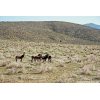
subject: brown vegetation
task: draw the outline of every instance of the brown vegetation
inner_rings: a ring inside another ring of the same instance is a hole
[[[21,41],[13,42],[15,41],[1,40],[0,41],[0,65],[0,82],[43,82],[61,82],[59,83],[68,82],[100,82],[100,77],[99,79],[100,73],[99,75],[100,71],[100,46],[98,45],[80,45],[66,44],[48,43],[42,43],[44,42],[38,43]],[[48,61],[44,62],[39,61],[31,63],[31,55],[41,54],[45,54],[47,52],[52,56],[52,60],[50,64]],[[23,62],[18,61],[17,63],[15,60],[15,56],[23,53],[24,50],[26,53],[25,58],[24,56]]]

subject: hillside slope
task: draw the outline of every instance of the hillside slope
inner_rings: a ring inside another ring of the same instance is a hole
[[[36,42],[55,42],[55,43],[57,42],[68,43],[83,44],[100,43],[100,31],[95,29],[89,28],[82,25],[76,24],[65,22],[49,21],[40,22],[42,21],[38,22],[0,22],[0,39],[8,39],[16,41],[17,40],[31,41]]]
[[[100,31],[100,25],[98,25],[93,23],[89,23],[84,25],[95,29],[99,29]]]

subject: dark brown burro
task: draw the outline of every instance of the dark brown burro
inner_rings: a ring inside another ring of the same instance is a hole
[[[23,58],[24,58],[25,54],[25,52],[22,54],[24,55],[18,56],[15,57],[17,63],[18,58],[19,60],[20,58],[21,63]]]
[[[46,56],[42,56],[43,63],[45,61],[47,61],[47,58],[50,63],[51,61],[51,56],[48,54],[44,55]]]
[[[37,61],[41,61],[42,57],[42,54],[38,54],[37,56],[31,56],[31,61],[32,63],[34,58],[35,63]]]

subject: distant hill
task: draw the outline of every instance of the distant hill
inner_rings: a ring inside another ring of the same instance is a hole
[[[93,23],[89,23],[84,25],[95,29],[100,29],[100,25],[98,25]]]
[[[82,25],[71,23],[66,22],[52,21],[35,21],[37,22],[31,21],[33,22],[0,22],[0,39],[7,39],[16,41],[19,40],[29,41],[38,42],[48,42],[65,43],[82,44],[100,44],[100,30],[98,30]]]

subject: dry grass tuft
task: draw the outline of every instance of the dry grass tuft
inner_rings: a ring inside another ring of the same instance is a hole
[[[22,63],[12,62],[8,64],[7,67],[7,68],[11,69],[9,68],[22,68],[23,66],[23,64]]]
[[[80,69],[80,74],[83,75],[91,75],[93,71],[96,71],[96,67],[95,66],[91,64],[86,64],[88,65],[84,65],[82,69]]]
[[[4,67],[8,65],[9,65],[10,61],[4,61],[0,60],[0,67]]]
[[[52,67],[48,64],[42,64],[39,66],[33,67],[32,70],[34,74],[39,74],[48,72],[52,72],[53,71],[53,67]]]

